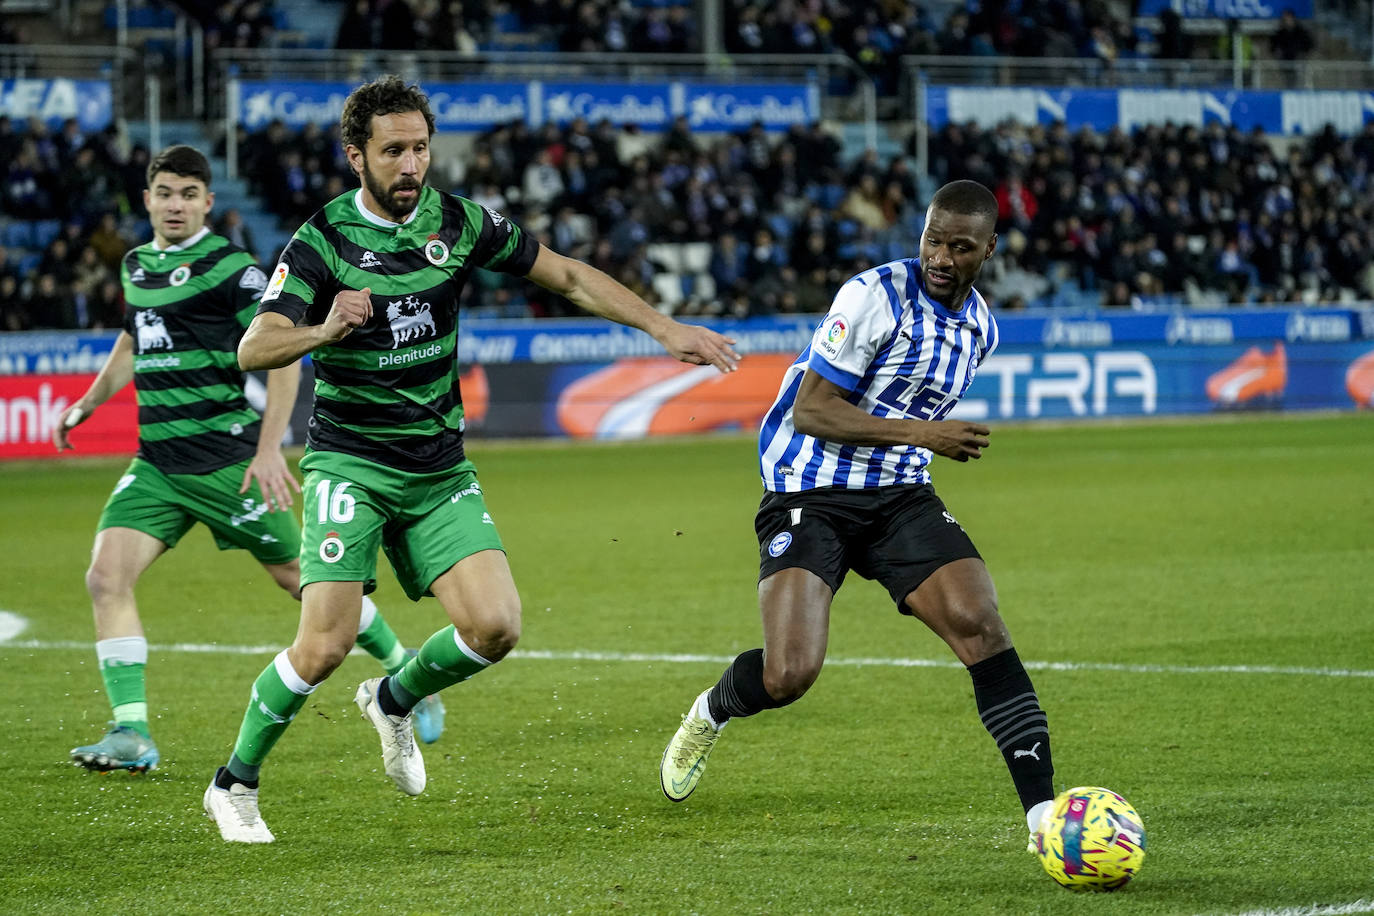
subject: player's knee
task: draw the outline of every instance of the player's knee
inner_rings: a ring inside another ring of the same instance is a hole
[[[821,668],[821,660],[780,658],[776,660],[769,656],[765,663],[763,677],[765,691],[781,706],[794,702],[806,693],[818,678]]]
[[[520,617],[517,610],[516,616],[484,621],[474,626],[470,639],[473,649],[484,658],[492,662],[498,661],[514,649],[521,635]]]
[[[94,603],[98,605],[105,600],[132,593],[133,582],[115,565],[97,560],[91,564],[86,573],[85,584],[88,592]]]
[[[352,647],[352,640],[328,638],[298,642],[293,648],[293,664],[299,676],[309,684],[319,684],[341,665]]]
[[[994,602],[986,606],[970,609],[959,618],[961,622],[951,643],[958,657],[967,665],[990,657],[1011,647],[1011,638]]]

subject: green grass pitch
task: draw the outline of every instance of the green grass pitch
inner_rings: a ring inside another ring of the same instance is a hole
[[[659,754],[691,699],[717,678],[727,658],[759,642],[752,519],[759,493],[750,436],[604,445],[470,443],[524,600],[524,633],[516,656],[447,694],[448,731],[426,751],[430,786],[420,798],[403,798],[382,774],[376,738],[351,705],[354,686],[380,669],[358,654],[315,693],[263,769],[262,812],[279,839],[269,847],[227,846],[200,810],[201,791],[231,749],[251,680],[295,632],[297,609],[243,553],[218,553],[202,528],[152,567],[137,593],[150,644],[149,704],[164,766],[146,776],[88,774],[67,764],[68,748],[98,738],[107,720],[83,579],[97,514],[124,462],[0,465],[0,609],[25,617],[29,627],[1,651],[3,913],[576,913],[1213,914],[1374,910],[1374,417],[1343,415],[997,430],[982,462],[935,464],[936,488],[982,549],[999,589],[1002,609],[1051,719],[1058,785],[1104,785],[1125,794],[1145,819],[1149,851],[1140,877],[1117,895],[1074,895],[1055,886],[1025,851],[1025,827],[1001,759],[977,719],[968,678],[933,634],[895,613],[880,587],[851,577],[834,605],[829,667],[802,703],[730,726],[696,795],[678,806],[664,800],[656,783]],[[435,602],[408,603],[387,570],[377,599],[406,644],[415,645],[444,621]]]

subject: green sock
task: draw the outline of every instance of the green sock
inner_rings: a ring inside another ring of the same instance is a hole
[[[357,639],[357,644],[380,662],[388,674],[394,674],[403,667],[406,661],[406,654],[403,646],[370,597],[364,596],[362,600],[362,611]]]
[[[417,656],[413,658],[389,681],[394,696],[403,706],[412,707],[421,699],[467,679],[491,665],[463,643],[454,626],[450,625],[432,635],[421,647]],[[400,695],[394,688],[400,688],[407,696]]]
[[[251,698],[245,713],[233,754],[236,770],[231,770],[236,777],[247,780],[256,779],[258,769],[276,742],[305,703],[308,696],[315,688],[305,683],[294,670],[284,649],[260,674],[253,685]]]
[[[146,695],[145,674],[147,655],[147,643],[144,637],[122,637],[97,641],[96,648],[100,671],[111,707],[116,726],[129,727],[150,738]]]

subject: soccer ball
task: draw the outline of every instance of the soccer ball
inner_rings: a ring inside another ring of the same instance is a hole
[[[1137,874],[1145,858],[1146,840],[1142,819],[1125,799],[1113,791],[1098,787],[1076,787],[1058,795],[1033,837],[1036,853],[1045,871],[1059,884],[1074,891],[1114,891],[1124,886]]]

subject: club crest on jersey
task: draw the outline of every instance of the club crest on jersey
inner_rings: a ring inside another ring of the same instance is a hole
[[[282,293],[289,274],[289,267],[283,262],[277,265],[265,292],[261,298],[262,303],[274,300]]]
[[[394,338],[393,350],[404,344],[414,343],[426,337],[434,336],[437,331],[429,302],[421,302],[415,295],[410,295],[401,300],[388,302],[386,315]]]
[[[790,546],[793,540],[793,535],[789,532],[782,532],[774,537],[768,544],[768,551],[770,555],[775,558],[781,556]]]
[[[441,240],[437,234],[430,234],[423,250],[426,258],[432,265],[439,266],[446,262],[450,253],[449,247]]]
[[[341,560],[345,552],[345,546],[337,532],[331,530],[320,544],[319,555],[324,562],[332,564]]]
[[[174,287],[179,287],[188,282],[192,274],[191,269],[189,264],[181,264],[170,273],[168,283]]]
[[[832,358],[838,356],[849,334],[849,323],[845,317],[837,314],[828,317],[818,329],[815,339],[817,348],[826,355]]]

